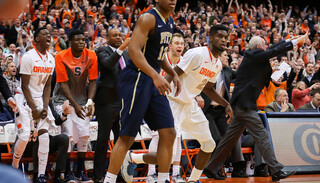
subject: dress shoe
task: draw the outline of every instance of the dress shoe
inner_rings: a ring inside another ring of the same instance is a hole
[[[268,174],[265,170],[265,168],[266,164],[262,164],[260,165],[255,167],[254,176],[257,177],[267,177],[268,175]]]
[[[204,168],[203,172],[208,178],[212,178],[216,180],[225,180],[225,176],[221,174],[223,173],[219,172],[221,173],[218,172],[218,173],[210,171],[211,170],[205,169]]]
[[[233,170],[231,176],[234,177],[243,178],[247,178],[250,176],[245,172],[246,162],[244,161],[240,161],[238,162],[233,164]]]
[[[232,175],[231,173],[231,177],[246,178],[250,177],[248,176],[250,175],[246,174],[247,173],[242,170],[233,170]]]
[[[277,182],[281,179],[287,178],[288,177],[296,173],[295,171],[287,172],[280,171],[272,175],[272,180],[273,182]]]

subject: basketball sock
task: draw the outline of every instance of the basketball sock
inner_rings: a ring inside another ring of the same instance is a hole
[[[149,145],[149,152],[156,152],[157,150],[158,145],[159,137],[158,135],[154,135],[152,138],[152,139]],[[153,164],[149,164],[148,169],[148,176],[150,175],[154,175],[152,174],[156,173],[155,165]]]
[[[113,174],[109,172],[108,171],[105,177],[104,183],[115,183],[117,178],[117,175]]]
[[[38,178],[41,174],[45,174],[46,167],[47,165],[48,153],[42,153],[38,151],[38,162],[39,160],[38,167]]]
[[[12,164],[13,167],[18,168],[19,166],[19,164],[21,157],[25,150],[26,146],[28,142],[29,141],[25,141],[21,139],[18,139],[15,144],[14,147],[14,152]]]
[[[172,168],[172,173],[173,177],[175,175],[180,175],[180,165],[173,165]]]
[[[170,180],[169,177],[169,173],[165,173],[159,172],[158,175],[158,183],[164,183],[167,181],[165,180]]]
[[[143,159],[143,155],[145,154],[139,154],[131,153],[130,156],[131,154],[131,158],[134,163],[138,164],[145,163]]]
[[[191,181],[195,181],[199,180],[199,179],[201,175],[203,170],[198,170],[198,169],[194,167],[189,178],[188,182]]]
[[[155,166],[154,164],[149,164],[148,167],[148,175],[147,173],[148,177],[150,175],[152,175],[156,173]]]

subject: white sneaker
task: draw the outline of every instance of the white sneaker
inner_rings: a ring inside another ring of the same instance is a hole
[[[156,183],[157,181],[157,174],[155,173],[152,174],[147,176],[146,183]]]
[[[133,179],[133,175],[134,171],[137,166],[136,164],[132,162],[131,155],[130,156],[131,152],[132,151],[128,151],[121,167],[121,173],[122,177],[127,183],[131,183]]]
[[[176,183],[185,183],[186,181],[178,174],[172,176],[172,181]]]

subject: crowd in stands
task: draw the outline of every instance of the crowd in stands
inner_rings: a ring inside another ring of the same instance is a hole
[[[250,38],[254,36],[260,36],[266,40],[269,47],[284,39],[290,39],[309,32],[309,39],[303,44],[296,45],[293,50],[269,60],[274,72],[281,71],[284,64],[287,69],[277,78],[271,78],[261,93],[257,103],[259,110],[263,110],[269,104],[276,100],[279,92],[275,95],[276,89],[283,89],[287,91],[288,103],[292,103],[295,110],[309,102],[316,97],[320,98],[320,93],[316,92],[310,97],[310,92],[320,89],[320,48],[319,44],[320,36],[320,16],[317,9],[306,4],[304,8],[293,4],[286,7],[280,7],[269,0],[262,3],[254,0],[254,4],[238,2],[238,0],[218,0],[212,1],[208,4],[202,1],[198,0],[192,6],[187,2],[176,7],[176,11],[172,13],[177,31],[183,34],[185,42],[184,52],[191,48],[208,45],[210,26],[217,24],[223,24],[229,28],[229,37],[226,49],[229,58],[227,63],[236,71],[247,49]],[[22,55],[34,46],[33,37],[34,31],[41,27],[46,27],[52,36],[49,52],[54,56],[59,52],[70,47],[68,36],[71,31],[78,29],[84,32],[86,45],[88,49],[95,51],[100,47],[108,45],[107,36],[109,30],[116,28],[120,31],[124,40],[130,37],[138,17],[142,14],[155,6],[154,0],[34,0],[30,0],[29,5],[19,17],[13,20],[0,20],[0,59],[2,74],[6,80],[13,96],[17,92],[17,88],[20,84],[19,79],[19,67]],[[1,101],[4,105],[6,115],[1,115],[1,121],[13,120],[13,113],[1,95]],[[311,105],[319,111],[319,101],[317,106]],[[278,104],[280,108],[283,102]]]

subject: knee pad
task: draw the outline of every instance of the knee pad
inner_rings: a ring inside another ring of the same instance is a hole
[[[199,142],[201,146],[200,147],[201,150],[207,153],[212,153],[216,146],[216,144],[214,140],[213,139],[209,139],[211,140],[203,141]]]
[[[83,136],[85,137],[80,137],[78,141],[78,145],[77,146],[78,152],[87,152],[88,146],[88,144],[89,136]]]
[[[46,131],[46,133],[41,134],[43,135],[38,136],[39,144],[38,152],[39,151],[41,153],[48,153],[49,151],[49,143],[50,143],[49,139],[49,135]]]

